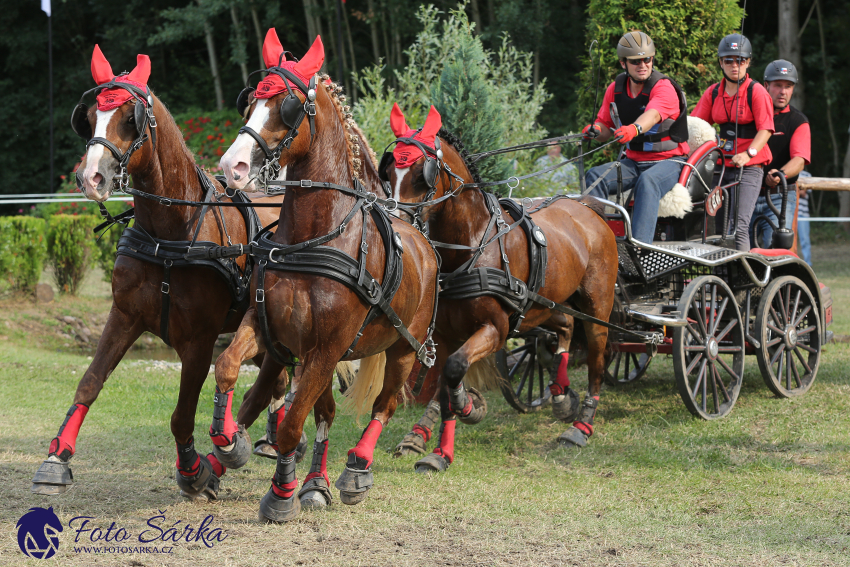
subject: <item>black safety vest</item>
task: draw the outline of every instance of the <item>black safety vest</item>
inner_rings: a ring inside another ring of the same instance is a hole
[[[676,82],[667,76],[657,71],[653,70],[643,86],[642,90],[634,99],[627,94],[627,85],[628,77],[627,73],[622,73],[615,79],[614,98],[622,125],[632,124],[645,112],[652,90],[659,80],[668,79],[676,91],[679,99],[679,115],[675,120],[668,118],[657,124],[650,130],[636,137],[628,143],[628,148],[633,151],[654,152],[668,151],[677,148],[679,143],[688,141],[687,112],[687,105],[684,92]]]
[[[779,169],[791,160],[790,147],[791,140],[795,132],[801,125],[809,123],[807,117],[800,111],[793,107],[789,107],[791,112],[774,114],[774,127],[775,131],[768,141],[768,145],[773,157],[773,161],[764,167],[765,173],[773,169]],[[787,183],[792,184],[797,180],[798,176],[787,178]]]

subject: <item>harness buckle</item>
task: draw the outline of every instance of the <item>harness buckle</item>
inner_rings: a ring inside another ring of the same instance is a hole
[[[305,188],[310,188],[314,185],[313,184],[312,180],[306,179],[307,180],[303,179],[300,182],[300,187]]]
[[[166,206],[170,206],[172,205],[172,201],[170,199],[164,198],[160,198],[159,203],[162,205]]]
[[[361,247],[360,247],[363,254],[368,254],[368,243],[364,241],[365,242],[361,242]]]
[[[269,260],[274,263],[281,263],[284,261],[282,260],[276,260],[273,258],[273,254],[278,251],[280,251],[280,248],[276,247],[270,250],[269,255]]]
[[[386,203],[385,207],[384,207],[387,212],[393,212],[397,210],[398,208],[398,202],[396,199],[392,198],[388,198],[385,202]]]
[[[346,223],[342,223],[339,228],[339,233],[341,234],[345,233],[347,227]]]
[[[366,203],[371,206],[372,205],[378,200],[377,194],[370,192],[369,191],[366,195]]]
[[[262,289],[257,289],[256,291],[255,300],[258,304],[264,302],[264,290]]]
[[[160,243],[157,243],[155,249],[154,253],[154,257],[157,257],[158,253],[158,250],[160,246]]]
[[[170,284],[166,282],[161,282],[161,293],[165,295],[169,295],[170,289]]]

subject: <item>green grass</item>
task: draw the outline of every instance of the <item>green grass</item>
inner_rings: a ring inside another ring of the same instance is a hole
[[[34,348],[11,339],[0,346],[0,478],[3,482],[0,517],[0,565],[47,564],[25,558],[17,549],[15,523],[29,507],[53,505],[64,523],[76,515],[94,516],[103,528],[113,521],[138,534],[148,518],[165,509],[170,522],[197,524],[209,513],[230,536],[212,550],[182,542],[171,556],[133,555],[93,556],[73,553],[73,535],[66,527],[55,564],[134,565],[637,565],[705,566],[850,565],[850,415],[848,411],[850,344],[827,344],[815,386],[801,399],[781,400],[772,396],[762,382],[755,359],[748,356],[742,395],[726,419],[707,423],[692,418],[677,394],[671,360],[658,356],[638,384],[604,389],[594,436],[586,450],[559,449],[555,439],[567,427],[553,419],[549,408],[532,415],[516,415],[495,391],[487,395],[491,413],[477,426],[458,425],[456,461],[446,473],[427,477],[413,473],[414,456],[395,460],[388,453],[419,417],[421,408],[400,409],[380,438],[374,466],[376,484],[365,503],[350,508],[337,502],[324,513],[303,512],[296,522],[280,527],[256,523],[257,507],[274,471],[274,461],[253,457],[246,467],[225,474],[218,502],[203,504],[182,501],[173,480],[175,452],[168,425],[178,391],[179,375],[174,371],[146,371],[145,364],[120,364],[84,422],[72,466],[77,483],[67,494],[49,500],[29,494],[30,481],[70,404],[77,383],[89,363],[87,356]],[[848,273],[846,248],[816,251],[816,270],[830,286],[836,302],[834,332],[850,335],[850,318],[847,313]],[[328,466],[332,483],[344,467],[347,450],[355,444],[363,427],[349,416],[338,414],[331,436]],[[212,414],[213,380],[207,380],[196,417],[196,445],[205,453],[212,448],[206,434]],[[586,388],[586,370],[571,370],[575,388]],[[255,376],[248,374],[239,381],[235,398],[239,400]],[[261,420],[250,429],[253,440],[261,435]],[[299,464],[298,477],[304,478],[309,462]],[[308,419],[308,436],[316,430]]]

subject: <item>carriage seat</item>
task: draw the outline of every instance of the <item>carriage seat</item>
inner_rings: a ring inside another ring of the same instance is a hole
[[[659,202],[658,218],[669,217],[684,218],[685,214],[692,211],[694,203],[702,203],[707,195],[705,187],[712,187],[714,170],[717,162],[720,157],[720,151],[717,146],[715,129],[705,121],[696,117],[688,116],[689,138],[688,142],[691,152],[686,161],[695,167],[684,166],[677,184]],[[623,195],[622,203],[631,203],[631,191],[625,191]],[[616,196],[612,195],[610,200],[616,200]],[[698,179],[697,175],[704,181],[705,185]]]

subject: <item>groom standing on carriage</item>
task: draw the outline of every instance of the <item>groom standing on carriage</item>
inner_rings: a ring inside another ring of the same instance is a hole
[[[617,54],[624,71],[607,88],[595,122],[582,129],[586,139],[596,139],[602,143],[615,135],[626,148],[626,158],[619,161],[623,191],[634,189],[634,207],[632,215],[632,234],[635,239],[647,243],[652,243],[661,198],[675,186],[682,168],[682,158],[689,153],[686,103],[684,93],[679,85],[665,75],[653,69],[655,45],[644,32],[633,31],[625,34],[618,42]],[[591,168],[585,176],[590,195],[606,198],[617,190],[617,167],[614,162]],[[615,124],[616,117],[611,116],[610,105],[615,102],[622,123]]]

